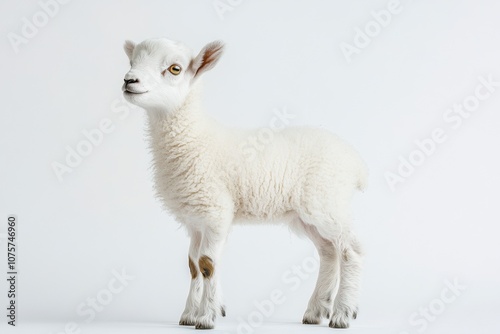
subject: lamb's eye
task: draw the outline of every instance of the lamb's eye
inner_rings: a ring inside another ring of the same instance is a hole
[[[180,74],[181,70],[181,67],[178,65],[174,64],[172,65],[168,68],[169,72],[173,74],[174,75],[176,75]]]

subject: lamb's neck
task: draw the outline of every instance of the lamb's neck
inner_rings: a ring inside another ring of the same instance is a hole
[[[179,153],[189,151],[190,146],[204,146],[203,139],[209,130],[214,128],[210,126],[213,121],[201,111],[199,95],[193,92],[182,106],[175,111],[157,110],[148,110],[149,126],[151,146],[155,162],[164,164],[170,160],[179,158]]]

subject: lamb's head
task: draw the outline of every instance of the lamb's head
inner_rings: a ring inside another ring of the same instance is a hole
[[[223,50],[223,44],[219,41],[212,42],[206,45],[197,56],[193,57],[191,50],[181,43],[162,38],[145,40],[137,45],[130,41],[126,41],[124,47],[126,53],[130,60],[131,69],[126,74],[122,88],[125,97],[129,102],[146,109],[154,109],[166,112],[175,110],[182,106],[194,84],[201,74],[210,69],[218,62]]]

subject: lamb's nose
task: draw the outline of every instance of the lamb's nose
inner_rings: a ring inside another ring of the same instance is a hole
[[[137,79],[124,79],[125,85],[127,85],[131,83],[137,83],[140,81]]]

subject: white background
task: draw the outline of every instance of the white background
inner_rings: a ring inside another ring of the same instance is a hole
[[[121,47],[125,38],[138,42],[149,37],[165,37],[183,41],[197,52],[208,41],[223,39],[228,47],[220,63],[205,78],[204,100],[207,112],[222,122],[237,126],[269,126],[275,108],[285,109],[296,116],[289,124],[320,126],[337,133],[357,148],[371,169],[369,190],[355,198],[355,227],[365,247],[366,255],[359,319],[350,324],[352,333],[495,333],[500,329],[497,319],[500,309],[499,192],[500,86],[456,129],[442,119],[445,111],[474,93],[480,75],[500,81],[500,7],[496,1],[401,1],[401,11],[349,63],[340,48],[342,42],[353,44],[356,28],[364,29],[373,18],[369,12],[385,9],[389,1],[233,1],[232,9],[219,16],[212,1],[123,1],[89,2],[74,0],[59,7],[58,13],[16,52],[6,36],[11,33],[21,34],[23,23],[42,9],[37,1],[4,1],[0,4],[2,79],[1,90],[0,141],[0,233],[5,233],[7,214],[19,215],[19,329],[31,332],[50,333],[63,332],[65,322],[76,321],[84,332],[173,332],[183,309],[189,283],[186,234],[168,213],[163,212],[153,195],[149,154],[145,136],[145,116],[143,110],[112,108],[121,97],[120,87],[129,62]],[[218,321],[220,331],[235,332],[238,325],[256,311],[255,303],[267,299],[275,288],[281,291],[286,299],[254,332],[328,332],[327,327],[307,327],[299,324],[316,280],[317,269],[302,279],[298,288],[283,278],[294,265],[310,264],[315,252],[310,241],[294,237],[286,227],[270,226],[236,227],[228,240],[221,271],[228,316]],[[435,128],[442,128],[447,138],[407,179],[391,190],[384,174],[397,171],[400,156],[407,157],[418,148],[414,141],[429,138]],[[68,146],[74,149],[85,138],[81,131],[94,129],[107,117],[115,126],[82,162],[59,181],[52,168],[53,161],[65,163]],[[76,309],[89,297],[96,297],[113,277],[112,271],[124,269],[135,278],[88,325]],[[439,300],[447,280],[467,287],[424,329],[408,319],[424,307],[444,305]],[[5,279],[0,280],[2,306],[7,304]],[[0,243],[2,268],[5,268],[5,237]],[[2,327],[7,322],[2,310]]]

